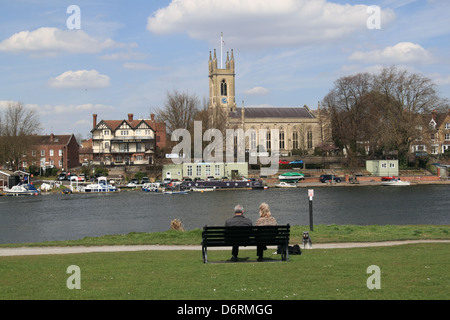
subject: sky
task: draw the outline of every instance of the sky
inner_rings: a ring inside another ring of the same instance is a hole
[[[341,77],[362,72],[377,72],[384,66],[395,66],[429,78],[435,83],[441,97],[450,99],[450,0],[382,0],[362,1],[346,0],[156,0],[152,1],[94,0],[18,0],[12,1],[0,0],[0,111],[11,102],[20,102],[37,111],[42,125],[42,134],[81,134],[83,138],[89,138],[92,127],[92,114],[98,114],[98,121],[127,119],[127,113],[133,113],[135,119],[147,118],[164,104],[167,93],[176,90],[195,95],[201,100],[208,97],[208,53],[216,49],[220,64],[221,55],[225,61],[226,51],[234,50],[236,70],[236,101],[238,106],[262,106],[291,107],[307,105],[314,110],[318,104],[333,87],[334,82]]]

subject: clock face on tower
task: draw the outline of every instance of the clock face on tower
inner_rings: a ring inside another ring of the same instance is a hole
[[[222,104],[226,104],[227,102],[227,98],[223,97],[221,100]]]

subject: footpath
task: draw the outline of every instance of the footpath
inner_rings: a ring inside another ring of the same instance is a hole
[[[28,247],[6,248],[0,248],[0,257],[11,256],[47,255],[62,254],[77,254],[82,253],[105,252],[145,251],[155,251],[182,250],[201,251],[201,246],[163,245],[118,245],[116,246],[78,246],[56,247]],[[402,241],[365,242],[343,243],[327,243],[313,244],[311,249],[327,249],[346,248],[369,247],[376,247],[391,246],[422,243],[450,243],[450,240],[406,240]],[[207,250],[230,250],[230,247],[219,247],[217,248],[210,248]]]

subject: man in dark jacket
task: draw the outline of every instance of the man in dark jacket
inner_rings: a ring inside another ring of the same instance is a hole
[[[243,215],[244,211],[243,207],[240,205],[236,205],[234,209],[235,213],[235,216],[231,218],[226,221],[225,226],[252,226],[252,221]],[[239,250],[239,246],[233,246],[232,251],[232,256],[231,261],[235,261],[236,263]]]

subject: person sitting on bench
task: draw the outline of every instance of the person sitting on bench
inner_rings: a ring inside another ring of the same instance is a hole
[[[231,219],[226,220],[225,226],[252,226],[252,221],[244,216],[244,208],[240,205],[239,204],[235,206],[234,210],[235,214],[234,217],[230,218]],[[232,251],[232,256],[231,261],[236,262],[239,250],[239,246],[233,246]]]

